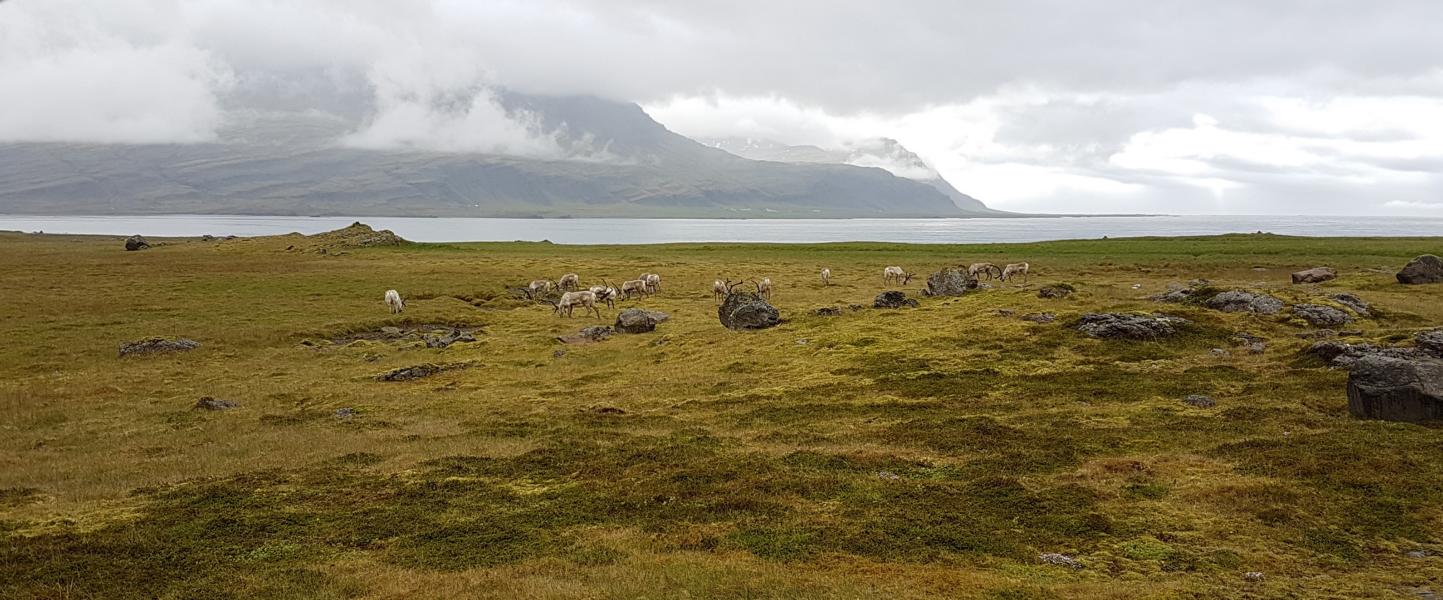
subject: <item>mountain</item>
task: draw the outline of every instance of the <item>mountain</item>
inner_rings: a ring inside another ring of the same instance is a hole
[[[882,168],[898,176],[924,183],[943,193],[960,209],[970,214],[981,213],[997,215],[1009,214],[988,208],[980,201],[959,191],[917,155],[891,138],[877,138],[855,142],[843,149],[825,149],[812,145],[788,145],[771,140],[745,137],[729,137],[698,140],[704,144],[749,159],[793,163],[844,164]]]
[[[952,193],[931,183],[896,176],[881,168],[814,161],[780,162],[749,160],[673,133],[649,117],[638,105],[582,96],[545,97],[502,92],[431,127],[387,120],[383,114],[366,123],[324,112],[236,112],[213,143],[137,145],[61,143],[0,143],[0,213],[43,214],[240,214],[386,216],[707,217],[928,217],[985,214],[986,209],[959,208]],[[469,134],[477,109],[494,110],[501,122],[488,125],[498,140]],[[426,145],[432,137],[444,137],[454,146],[439,148]]]

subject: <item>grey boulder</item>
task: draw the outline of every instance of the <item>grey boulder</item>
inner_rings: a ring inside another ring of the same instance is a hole
[[[1333,328],[1348,324],[1354,320],[1348,314],[1342,311],[1328,306],[1312,304],[1298,304],[1293,309],[1293,314],[1309,323],[1315,327]]]
[[[1358,418],[1418,423],[1443,419],[1443,361],[1432,358],[1405,359],[1375,354],[1361,357],[1350,367],[1347,390],[1349,412]]]
[[[780,317],[777,309],[759,295],[748,292],[729,293],[718,310],[718,318],[722,325],[732,330],[746,330],[770,328],[780,324]]]
[[[1421,255],[1412,260],[1400,271],[1396,275],[1397,280],[1404,284],[1426,284],[1443,282],[1443,260],[1435,255]]]
[[[1319,283],[1329,281],[1336,278],[1337,274],[1333,269],[1326,267],[1319,267],[1297,272],[1291,274],[1292,284]]]
[[[1249,312],[1270,315],[1280,313],[1284,306],[1282,301],[1271,296],[1234,290],[1220,293],[1208,300],[1207,307],[1225,312]]]

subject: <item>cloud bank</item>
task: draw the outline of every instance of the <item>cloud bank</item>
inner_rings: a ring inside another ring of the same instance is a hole
[[[351,123],[342,142],[353,146],[552,157],[572,152],[525,114],[503,109],[492,90],[504,88],[534,94],[585,94],[640,103],[669,128],[697,137],[751,136],[835,148],[877,137],[896,138],[964,191],[1006,210],[1080,212],[1207,212],[1443,215],[1443,35],[1443,3],[1427,0],[1383,0],[1363,6],[1351,1],[1141,0],[1095,3],[1048,0],[919,1],[902,4],[847,2],[516,0],[487,1],[281,0],[8,0],[0,3],[0,141],[185,143],[215,140],[244,111],[321,111]]]

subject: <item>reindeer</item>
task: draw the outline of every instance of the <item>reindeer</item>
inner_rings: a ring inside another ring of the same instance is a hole
[[[654,294],[659,293],[661,281],[661,276],[658,274],[646,274],[643,279],[647,284],[649,293]]]
[[[991,263],[975,263],[968,267],[968,273],[973,279],[977,279],[980,274],[985,274],[989,280],[993,279],[994,270],[997,277],[1001,277],[1002,273],[1002,269]]]
[[[574,291],[579,289],[579,275],[575,273],[566,273],[558,281],[558,287],[563,290],[568,291]]]
[[[889,266],[884,269],[884,285],[894,282],[899,286],[906,285],[914,275],[906,271],[900,267],[896,266]]]
[[[611,309],[615,310],[615,298],[620,295],[617,289],[609,284],[602,286],[593,286],[588,290],[596,295],[598,301],[603,302]]]
[[[554,287],[553,281],[545,280],[532,280],[527,287],[527,295],[533,299],[550,292]]]
[[[559,301],[551,302],[554,308],[554,314],[560,315],[563,311],[568,318],[572,317],[573,308],[578,305],[585,307],[584,314],[595,313],[596,318],[600,318],[600,313],[596,306],[597,296],[589,291],[572,291],[563,293]]]
[[[1024,283],[1028,283],[1029,264],[1025,262],[1019,263],[1009,264],[1002,270],[1000,279],[1005,281],[1010,280],[1020,273],[1024,278]]]
[[[824,285],[830,285],[831,270],[828,268],[823,268],[820,272],[820,276],[822,281]]]
[[[727,283],[725,283],[721,280],[715,280],[712,288],[714,299],[720,304],[726,295],[727,295],[728,291]]]
[[[769,277],[757,282],[754,281],[757,291],[757,295],[762,297],[769,302],[772,296],[772,282]]]
[[[621,285],[620,291],[625,299],[629,299],[634,295],[639,296],[644,298],[647,294],[649,290],[647,284],[644,280],[638,279],[636,280],[624,281]]]
[[[384,294],[384,301],[392,314],[402,313],[405,307],[405,302],[396,290],[387,290]]]

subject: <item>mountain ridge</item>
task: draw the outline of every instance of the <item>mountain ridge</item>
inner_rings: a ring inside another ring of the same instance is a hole
[[[329,137],[349,127],[325,114],[255,113],[228,125],[219,141],[206,143],[131,145],[71,143],[0,143],[0,212],[32,214],[221,214],[520,217],[954,217],[985,213],[960,209],[944,190],[876,168],[840,164],[759,162],[711,148],[666,129],[636,105],[583,96],[547,97],[502,92],[493,101],[533,137],[522,141],[558,155],[519,156],[475,151],[453,152],[417,147],[381,148],[357,147]]]

